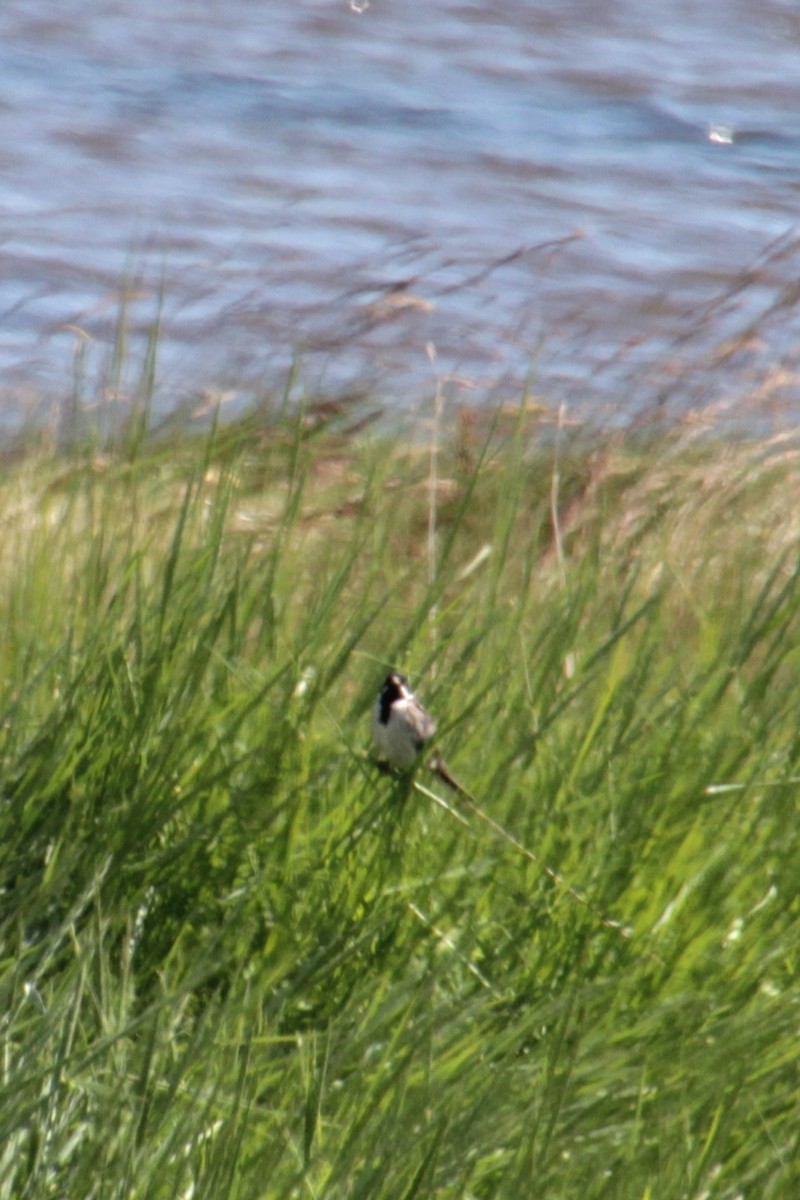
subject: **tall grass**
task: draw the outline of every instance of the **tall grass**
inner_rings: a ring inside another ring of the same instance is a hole
[[[584,442],[580,436],[541,437],[524,412],[439,437],[434,478],[425,446],[356,433],[303,413],[150,445],[140,438],[105,458],[31,455],[4,468],[0,642],[2,883],[0,1197],[231,1197],[793,1197],[798,1185],[798,618],[797,516],[790,504],[797,456],[781,443],[753,445],[672,433]],[[387,665],[404,668],[439,721],[442,753],[494,823],[481,820],[421,769],[418,784],[378,775],[366,754],[369,706]],[[522,846],[588,899],[590,910],[518,848]]]

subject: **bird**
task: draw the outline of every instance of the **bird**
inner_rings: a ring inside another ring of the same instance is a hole
[[[400,770],[410,770],[415,764],[424,746],[435,735],[437,724],[416,697],[405,676],[396,671],[391,671],[383,682],[374,707],[372,721],[372,732],[373,738],[387,765]]]

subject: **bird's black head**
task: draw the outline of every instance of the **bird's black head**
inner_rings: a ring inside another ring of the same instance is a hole
[[[397,672],[391,672],[384,681],[379,696],[379,717],[381,724],[387,724],[389,720],[392,706],[395,702],[403,697],[407,688],[407,681],[404,675]]]

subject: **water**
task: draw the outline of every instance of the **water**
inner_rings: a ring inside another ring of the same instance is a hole
[[[223,398],[233,407],[280,385],[292,361],[299,361],[301,385],[334,393],[369,388],[391,408],[411,404],[431,393],[435,366],[455,403],[493,403],[529,387],[538,398],[609,423],[654,410],[679,411],[727,403],[794,421],[798,413],[795,293],[800,247],[795,231],[800,193],[800,15],[790,2],[584,0],[556,5],[542,0],[435,0],[427,7],[414,0],[305,0],[199,6],[189,0],[87,0],[81,7],[17,0],[0,8],[0,416],[8,427],[41,404],[68,399],[80,374],[84,403],[124,402],[141,370],[147,333],[160,312],[158,410],[166,412]],[[123,287],[127,290],[125,372],[115,374],[112,353]]]

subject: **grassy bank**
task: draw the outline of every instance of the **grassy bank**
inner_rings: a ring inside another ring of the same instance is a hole
[[[316,411],[285,421],[253,420],[206,437],[59,456],[32,451],[1,468],[2,756],[2,1090],[0,1094],[0,1197],[392,1198],[431,1197],[786,1197],[798,1194],[798,841],[800,588],[795,452],[779,443],[748,445],[683,430],[595,439],[540,428],[534,414],[463,422],[431,446],[366,435],[349,415]],[[366,753],[370,704],[388,664],[404,669],[439,722],[442,752],[491,821],[482,818],[420,770],[418,787],[377,774]]]

